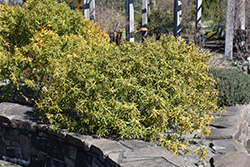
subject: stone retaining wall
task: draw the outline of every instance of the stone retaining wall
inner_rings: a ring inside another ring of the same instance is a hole
[[[135,140],[119,140],[100,138],[69,132],[66,130],[54,131],[46,124],[40,124],[34,112],[32,107],[21,105],[14,103],[0,103],[0,158],[25,166],[36,167],[44,166],[49,167],[105,167],[166,167],[193,167],[197,166],[202,167],[233,167],[237,166],[244,167],[249,167],[250,161],[250,156],[248,152],[250,152],[250,131],[249,127],[250,123],[250,105],[238,105],[226,108],[227,113],[222,116],[211,123],[211,131],[210,135],[202,139],[196,134],[191,134],[187,136],[196,145],[204,144],[210,152],[207,159],[201,163],[193,154],[183,155],[180,159],[174,156],[163,148],[158,146],[154,143]]]
[[[185,163],[171,154],[163,148],[158,146],[154,143],[135,140],[116,141],[111,139],[98,138],[69,132],[67,130],[63,130],[55,132],[49,128],[49,126],[45,124],[39,124],[36,116],[33,112],[33,108],[13,103],[0,103],[0,155],[4,160],[8,160],[25,166],[38,167],[90,167],[114,167],[118,166],[131,167],[165,167],[169,166],[174,167],[188,167]]]

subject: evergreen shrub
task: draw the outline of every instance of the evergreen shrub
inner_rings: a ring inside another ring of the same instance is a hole
[[[238,104],[249,104],[250,102],[250,86],[249,88],[250,80],[250,76],[242,71],[237,69],[228,69],[214,68],[210,68],[212,69],[208,72],[213,75],[215,79],[218,79],[218,83],[217,83],[216,87],[219,91],[218,100],[218,105],[221,106],[232,106]]]
[[[198,50],[194,43],[186,44],[186,41],[169,36],[162,38],[156,42],[154,39],[146,40],[143,44],[124,42],[118,47],[109,43],[108,36],[96,25],[92,23],[79,14],[72,11],[64,4],[56,4],[57,1],[45,0],[41,1],[31,0],[25,4],[23,8],[0,5],[0,37],[1,41],[0,50],[1,59],[0,64],[0,78],[9,80],[9,84],[19,91],[20,82],[35,90],[40,90],[41,94],[36,104],[43,122],[51,123],[57,128],[66,128],[72,131],[90,134],[94,133],[101,137],[106,136],[112,136],[124,139],[129,138],[134,138],[154,141],[177,154],[179,150],[187,148],[182,137],[187,133],[191,133],[195,130],[200,130],[200,135],[209,134],[209,124],[214,118],[214,114],[223,112],[217,105],[217,98],[218,92],[215,88],[216,81],[212,76],[207,74],[209,68],[206,63],[210,57]],[[14,31],[17,27],[21,27],[20,32]],[[203,156],[203,152],[197,152]],[[10,20],[13,19],[15,24]]]

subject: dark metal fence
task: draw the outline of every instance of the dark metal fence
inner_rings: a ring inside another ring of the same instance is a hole
[[[119,45],[122,37],[122,32],[118,31],[114,31],[112,32],[108,32],[108,34],[111,40],[110,41],[111,43],[115,42],[118,46]]]

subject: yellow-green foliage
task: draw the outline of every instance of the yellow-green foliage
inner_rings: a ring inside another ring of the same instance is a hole
[[[5,79],[9,79],[11,85],[24,82],[30,86],[35,83],[41,85],[40,88],[44,85],[44,82],[48,75],[47,67],[49,62],[48,59],[55,56],[60,57],[60,54],[66,54],[67,50],[64,49],[64,45],[67,45],[67,38],[79,38],[84,39],[92,52],[100,53],[112,46],[109,43],[109,38],[107,34],[103,33],[97,25],[84,18],[81,13],[77,13],[69,9],[69,7],[64,3],[58,4],[56,0],[46,0],[42,1],[34,0],[27,0],[23,7],[15,6],[10,7],[6,4],[0,4],[0,59],[1,57],[0,65],[1,69],[0,78]],[[50,40],[50,48],[44,48],[42,42],[47,39]],[[63,45],[58,46],[54,45],[59,41],[64,41]],[[19,89],[18,86],[14,89]],[[72,43],[71,48],[74,47]],[[32,50],[29,49],[33,46]],[[66,40],[61,40],[62,38]]]
[[[88,21],[78,14],[73,12],[64,4],[57,5],[56,1],[50,6],[50,0],[38,1],[33,0],[25,4],[23,8],[1,5],[0,16],[0,22],[4,22],[10,16],[25,25],[18,35],[9,29],[9,24],[16,28],[12,23],[7,21],[0,29],[1,44],[0,49],[1,58],[0,67],[1,71],[0,78],[9,79],[11,84],[18,88],[17,83],[24,83],[30,87],[37,87],[43,90],[40,98],[36,101],[42,120],[50,123],[59,128],[63,128],[84,133],[95,133],[99,136],[115,136],[121,138],[135,138],[154,141],[175,153],[186,146],[181,136],[199,129],[201,136],[209,133],[208,125],[214,118],[214,114],[220,112],[217,103],[218,91],[214,89],[216,81],[207,74],[209,67],[205,64],[210,57],[201,52],[192,42],[188,46],[185,41],[181,41],[171,36],[165,37],[156,42],[154,39],[148,40],[142,44],[124,42],[118,47],[110,44],[107,36],[94,24]],[[18,13],[17,16],[23,15],[24,20],[20,21],[13,13]],[[67,24],[63,22],[64,18],[70,18]]]

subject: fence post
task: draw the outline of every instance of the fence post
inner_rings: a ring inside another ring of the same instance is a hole
[[[181,36],[181,7],[182,1],[180,0],[174,0],[174,36],[176,37]]]
[[[134,42],[134,0],[126,0],[126,40],[132,42]]]
[[[147,0],[142,0],[142,26],[141,30],[142,34],[142,42],[145,40],[143,39],[147,37],[147,24],[148,20],[147,15],[147,7],[148,3]]]
[[[197,0],[196,7],[196,31],[198,31],[201,27],[201,22],[202,8],[202,0]]]
[[[89,13],[90,11],[90,19],[91,21],[95,21],[95,0],[90,0],[89,7],[90,7],[89,11],[90,9]]]
[[[235,10],[235,0],[228,0],[227,5],[227,9],[226,26],[226,31],[225,48],[225,59],[230,60],[232,60],[233,50],[233,46],[234,30],[234,18],[235,14],[234,16]]]
[[[84,16],[89,19],[90,19],[90,14],[89,9],[90,11],[89,6],[90,8],[89,1],[90,0],[85,0],[83,1],[84,5],[83,3],[84,10],[83,8],[84,12]]]

